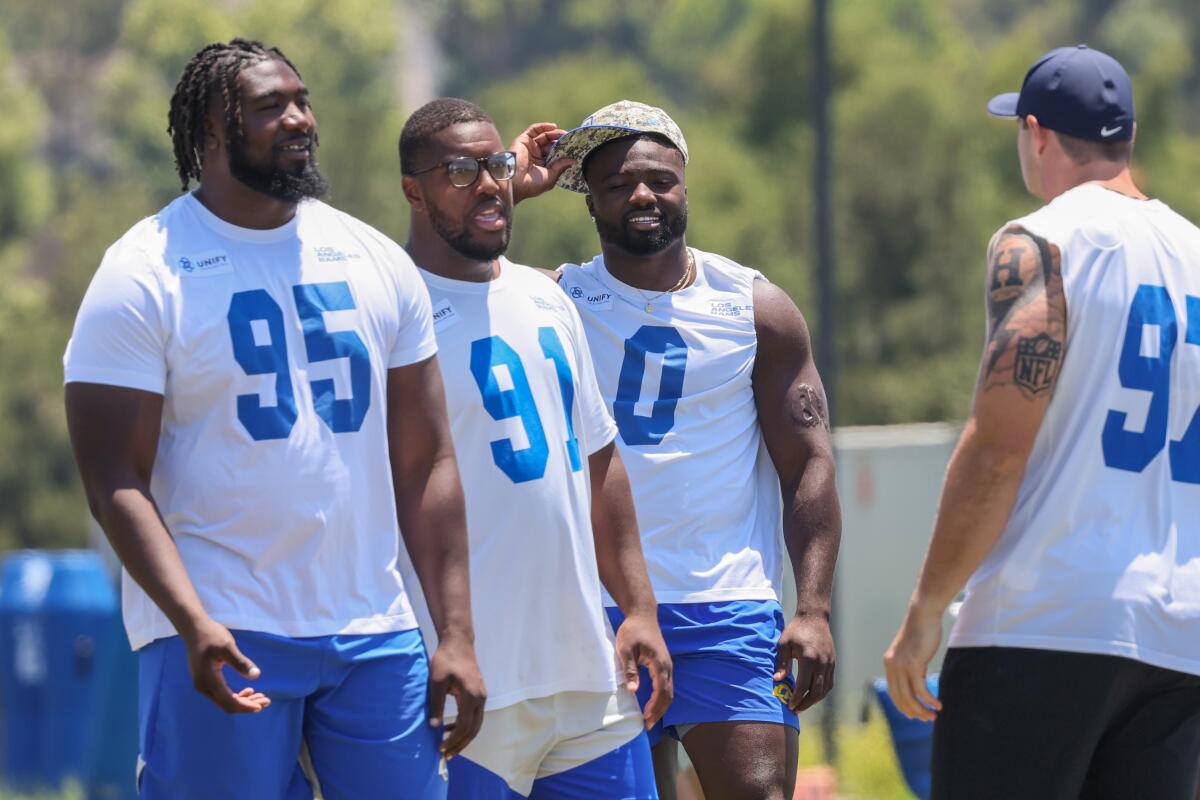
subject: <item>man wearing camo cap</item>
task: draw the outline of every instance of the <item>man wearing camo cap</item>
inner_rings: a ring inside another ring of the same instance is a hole
[[[674,663],[675,700],[651,734],[660,795],[673,798],[677,740],[683,741],[707,797],[791,798],[795,779],[798,723],[796,713],[817,703],[832,687],[835,655],[829,624],[831,584],[840,535],[840,516],[824,397],[805,322],[792,300],[758,271],[687,246],[686,142],[678,126],[663,110],[625,99],[601,109],[559,139],[547,162],[573,159],[556,183],[583,195],[599,234],[601,253],[587,263],[562,265],[560,285],[580,311],[603,396],[618,426],[617,446],[630,476],[645,556],[657,599],[660,624]],[[784,542],[795,577],[799,603],[788,622],[780,605]],[[608,602],[614,629],[623,616]]]

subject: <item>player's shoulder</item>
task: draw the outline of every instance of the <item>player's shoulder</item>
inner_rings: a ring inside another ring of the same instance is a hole
[[[102,263],[104,271],[137,272],[156,272],[171,268],[171,251],[184,249],[192,241],[194,226],[187,213],[187,205],[196,201],[185,193],[154,214],[143,218],[134,224],[106,250]]]
[[[757,281],[766,281],[765,275],[757,269],[743,265],[721,254],[705,251],[692,247],[691,249],[698,262],[702,264],[707,282],[716,290],[750,291]]]
[[[553,270],[521,264],[504,257],[503,262],[509,279],[534,287],[543,289],[548,287],[548,283],[557,285],[558,273]]]
[[[503,262],[506,280],[530,298],[539,309],[570,316],[575,313],[559,286],[557,273],[551,270],[529,266],[513,262],[505,258]]]

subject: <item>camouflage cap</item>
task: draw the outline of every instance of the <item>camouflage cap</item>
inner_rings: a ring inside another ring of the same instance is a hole
[[[679,149],[686,164],[689,157],[686,142],[678,126],[662,109],[634,101],[621,100],[598,110],[583,120],[580,126],[564,134],[555,144],[547,159],[548,165],[561,158],[571,158],[576,162],[563,172],[557,181],[557,185],[565,189],[586,194],[588,190],[582,174],[583,160],[596,148],[615,139],[646,133],[661,135]]]

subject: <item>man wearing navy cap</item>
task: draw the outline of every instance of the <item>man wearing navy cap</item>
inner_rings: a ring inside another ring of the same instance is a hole
[[[885,658],[890,691],[898,707],[910,716],[935,721],[933,798],[1193,798],[1200,761],[1200,229],[1137,189],[1129,170],[1136,122],[1130,80],[1118,61],[1083,46],[1053,50],[1031,66],[1019,93],[996,96],[987,107],[993,115],[1019,118],[1018,151],[1026,187],[1047,205],[1002,227],[990,243],[986,291],[988,333],[972,412],[950,464],[931,544],[904,622]],[[926,691],[925,672],[940,643],[942,614],[966,583],[967,596],[950,637],[937,699]]]

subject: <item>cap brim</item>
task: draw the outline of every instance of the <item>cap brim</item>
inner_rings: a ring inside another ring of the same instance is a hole
[[[992,98],[987,105],[987,111],[994,116],[1008,118],[1014,118],[1018,116],[1017,109],[1020,93],[1012,92],[998,95]]]
[[[559,187],[572,191],[586,194],[588,190],[582,174],[583,161],[594,149],[608,142],[640,133],[639,129],[609,125],[590,125],[573,129],[565,134],[556,141],[546,161],[548,166],[563,158],[570,158],[575,162],[561,174],[556,182]]]

